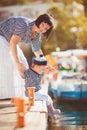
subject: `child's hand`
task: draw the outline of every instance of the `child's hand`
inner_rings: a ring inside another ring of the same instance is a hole
[[[46,73],[53,73],[58,71],[58,67],[47,66],[45,72]]]

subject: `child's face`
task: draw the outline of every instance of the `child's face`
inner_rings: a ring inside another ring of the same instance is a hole
[[[37,64],[36,71],[40,74],[41,74],[45,72],[46,66],[44,65],[38,66]]]

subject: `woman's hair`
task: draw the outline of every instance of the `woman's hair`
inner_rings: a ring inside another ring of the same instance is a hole
[[[36,26],[39,27],[39,25],[43,22],[48,24],[49,26],[50,24],[50,29],[48,30],[44,33],[43,34],[47,40],[48,38],[48,37],[53,27],[53,20],[51,19],[53,19],[50,15],[45,13],[45,14],[40,15],[35,21]]]

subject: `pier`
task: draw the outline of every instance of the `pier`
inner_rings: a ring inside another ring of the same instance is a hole
[[[24,127],[18,128],[16,128],[17,120],[17,110],[15,105],[11,104],[11,100],[9,99],[7,100],[0,100],[0,130],[15,130],[13,129],[20,130],[36,130],[34,129],[39,130],[46,130],[47,124],[47,110],[46,103],[43,101],[35,101],[35,105],[30,108],[30,111],[27,111],[25,114],[24,119],[25,123]]]

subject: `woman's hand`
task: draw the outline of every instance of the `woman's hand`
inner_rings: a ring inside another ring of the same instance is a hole
[[[21,77],[24,78],[25,77],[24,73],[27,68],[28,70],[28,66],[22,63],[17,63],[18,70]]]

